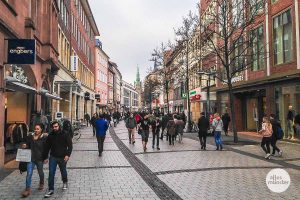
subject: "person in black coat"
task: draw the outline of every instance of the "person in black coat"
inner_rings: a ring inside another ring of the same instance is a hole
[[[278,148],[276,144],[277,142],[280,138],[277,137],[277,132],[281,126],[279,121],[275,119],[275,114],[271,114],[270,117],[270,121],[272,125],[272,129],[273,131],[271,139],[271,145],[273,149],[272,154],[274,156],[277,150],[279,156],[283,156],[282,155],[283,152]]]
[[[96,127],[95,129],[96,125],[96,120],[98,119],[97,114],[98,113],[94,113],[90,121],[93,128],[93,136],[95,136],[96,132]]]
[[[228,130],[229,124],[231,120],[231,119],[228,113],[226,112],[222,115],[223,127],[224,131],[226,136],[228,136]]]
[[[201,116],[198,121],[198,126],[199,130],[198,134],[201,146],[201,149],[206,150],[206,143],[207,133],[210,125],[209,124],[209,120],[205,117],[205,113],[203,112],[201,112]]]

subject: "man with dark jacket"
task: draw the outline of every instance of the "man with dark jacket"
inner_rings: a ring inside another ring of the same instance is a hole
[[[162,118],[161,127],[162,125],[162,130],[160,139],[163,140],[164,129],[165,130],[166,129],[168,121],[169,121],[169,118],[167,114],[165,114]]]
[[[205,117],[205,113],[203,112],[201,112],[201,116],[198,121],[198,126],[199,130],[198,134],[201,146],[201,149],[206,150],[206,142],[207,134],[209,127],[209,122],[207,118]]]
[[[226,136],[228,136],[228,130],[229,124],[231,120],[231,119],[228,113],[226,111],[222,116],[223,128]]]
[[[129,118],[125,120],[127,121],[125,121],[126,123],[126,128],[128,129],[129,143],[130,145],[131,143],[134,144],[135,142],[135,131],[137,124],[137,123],[132,113],[131,113]]]
[[[58,165],[60,169],[63,183],[63,190],[69,189],[68,188],[68,183],[67,170],[66,166],[70,156],[72,152],[72,141],[70,135],[62,131],[60,125],[57,121],[53,121],[51,125],[53,130],[49,135],[46,141],[45,146],[43,158],[44,158],[45,162],[47,162],[48,155],[50,150],[49,167],[49,174],[48,183],[49,191],[45,194],[44,198],[48,198],[52,196],[54,192],[54,186],[55,174],[57,166]]]
[[[106,136],[106,132],[109,126],[107,121],[105,120],[103,115],[100,115],[99,119],[96,120],[96,136],[98,144],[99,157],[102,156],[103,148],[104,141]]]
[[[277,150],[279,156],[282,156],[283,151],[279,149],[276,144],[278,142],[276,141],[282,138],[278,138],[277,133],[281,127],[280,122],[275,118],[275,114],[271,114],[270,117],[270,121],[272,125],[272,131],[273,131],[271,139],[271,145],[273,149],[272,154],[274,156]]]
[[[89,126],[90,120],[90,116],[87,112],[84,116],[84,117],[86,121],[87,127]]]
[[[93,136],[95,136],[96,132],[96,128],[94,127],[96,127],[97,113],[94,113],[94,114],[91,119],[90,121],[93,128]]]

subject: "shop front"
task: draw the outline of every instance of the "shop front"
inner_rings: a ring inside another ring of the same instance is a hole
[[[200,113],[202,112],[201,110],[201,106],[200,102],[201,98],[201,91],[200,87],[190,91],[189,95],[191,103],[190,102],[191,108],[191,113],[192,121],[197,122],[200,117]]]

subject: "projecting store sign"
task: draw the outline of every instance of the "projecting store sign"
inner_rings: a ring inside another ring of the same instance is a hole
[[[35,64],[36,46],[36,41],[33,39],[9,39],[8,41],[7,64]]]
[[[70,71],[75,72],[79,71],[78,70],[78,57],[76,56],[71,56],[71,64]]]

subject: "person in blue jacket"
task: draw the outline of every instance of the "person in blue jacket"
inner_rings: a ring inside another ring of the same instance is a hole
[[[101,116],[96,120],[95,124],[96,130],[96,136],[98,144],[99,157],[102,156],[104,141],[106,136],[106,132],[109,126],[108,127],[108,122],[105,120],[103,115],[99,115]]]

